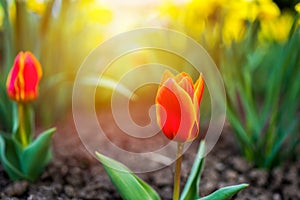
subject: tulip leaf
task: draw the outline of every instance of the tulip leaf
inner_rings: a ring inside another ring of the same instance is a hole
[[[195,199],[199,198],[199,189],[200,179],[204,166],[205,145],[205,141],[201,141],[200,146],[199,144],[198,152],[195,159],[194,163],[187,181],[181,195],[180,200],[188,200]]]
[[[18,113],[17,109],[17,105],[14,101],[12,104],[12,128],[11,132],[14,133],[16,133],[18,130],[19,124]]]
[[[156,191],[153,189],[146,183],[138,177],[124,165],[116,161],[97,152],[96,151],[96,155],[100,162],[102,163],[105,170],[113,183],[119,192],[122,198],[126,200],[133,200],[137,199],[137,197],[140,199],[155,200],[159,200],[160,198]]]
[[[19,170],[20,168],[20,164],[19,162],[17,153],[15,149],[14,142],[11,137],[5,134],[0,134],[0,160],[2,164],[3,167],[7,173],[9,175],[10,179],[15,180],[23,178],[27,179],[27,177]]]
[[[30,177],[29,181],[33,181],[38,178],[38,177],[44,168],[51,159],[52,156],[51,151],[51,140],[52,136],[56,129],[52,128],[47,130],[42,133],[28,146],[24,149],[21,155],[20,160],[21,158],[21,163],[22,171]]]
[[[251,139],[244,128],[242,124],[242,123],[234,112],[231,111],[233,110],[228,110],[227,113],[229,119],[228,119],[232,125],[233,130],[234,129],[237,136],[239,140],[242,144],[241,145],[245,147],[250,147],[252,146]]]
[[[0,102],[0,123],[1,129],[5,131],[6,132],[12,132],[14,119],[13,116],[15,104],[8,98],[5,86],[5,83],[1,80],[0,81],[0,97],[1,95]],[[1,79],[1,75],[0,78]]]
[[[226,200],[233,196],[234,195],[241,190],[246,188],[247,186],[248,188],[248,184],[238,184],[240,185],[229,186],[222,188],[205,197],[203,197],[197,200]]]

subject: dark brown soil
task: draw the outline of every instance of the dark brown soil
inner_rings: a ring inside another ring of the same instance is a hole
[[[14,182],[10,181],[0,165],[0,199],[7,199],[90,199],[117,200],[121,198],[101,166],[84,148],[76,132],[72,118],[70,117],[58,126],[58,130],[54,137],[53,144],[54,154],[54,158],[36,183],[29,183],[25,181]],[[249,187],[231,199],[246,200],[300,200],[300,159],[294,162],[290,162],[285,164],[281,167],[274,170],[269,174],[265,171],[254,167],[243,159],[239,154],[235,140],[228,127],[226,128],[213,150],[206,158],[206,163],[200,186],[201,196],[206,195],[221,187],[241,183],[250,183]],[[138,175],[156,189],[163,200],[170,200],[172,196],[172,165],[157,171]],[[182,167],[182,186],[186,180],[196,152],[200,140],[196,140],[184,155]],[[111,116],[104,114],[106,121],[111,120]],[[120,132],[114,128],[110,131]]]
[[[240,183],[249,183],[250,187],[237,195],[234,199],[256,199],[267,200],[271,199],[276,200],[293,200],[300,199],[300,187],[299,182],[300,160],[293,164],[287,164],[280,168],[276,169],[269,175],[266,171],[254,168],[238,155],[236,149],[232,148],[235,145],[231,134],[225,133],[213,150],[206,159],[206,165],[200,184],[201,195],[205,195],[210,193],[220,187]],[[52,163],[48,167],[37,182],[33,184],[23,181],[12,183],[8,178],[0,165],[0,186],[1,190],[0,195],[1,199],[116,199],[120,199],[120,197],[99,163],[91,161],[90,159],[74,156],[67,157],[56,156]],[[145,180],[153,186],[159,193],[163,199],[171,199],[172,193],[172,167],[168,167],[155,172],[139,175]],[[196,146],[194,144],[184,156],[183,161],[183,169],[182,180],[186,179],[194,157]]]

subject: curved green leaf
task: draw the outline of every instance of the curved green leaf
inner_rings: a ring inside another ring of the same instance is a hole
[[[240,185],[229,186],[222,188],[205,197],[203,197],[197,200],[226,200],[234,195],[241,190],[246,188],[247,186],[248,188],[248,184],[238,184]]]
[[[44,168],[48,163],[51,159],[51,140],[52,136],[56,129],[54,128],[50,128],[52,129],[47,130],[42,133],[28,146],[24,149],[20,157],[21,161],[21,167],[23,172],[30,177],[29,181],[33,181],[38,178],[38,177]]]
[[[7,94],[4,80],[2,81],[0,75],[0,97],[1,95],[0,102],[0,125],[2,129],[3,130],[7,132],[12,132],[14,123],[14,118],[13,118],[15,103],[8,98]]]
[[[153,189],[146,183],[138,177],[124,165],[116,161],[97,152],[96,151],[96,155],[100,162],[102,163],[105,170],[113,183],[119,192],[122,198],[126,200],[134,200],[138,199],[153,200],[159,200],[160,198],[156,191]]]
[[[194,161],[194,163],[187,181],[181,195],[180,200],[188,200],[195,199],[199,198],[199,187],[200,179],[203,169],[204,165],[205,145],[205,141],[201,141],[200,146],[199,144],[198,152]]]
[[[13,140],[8,136],[4,134],[0,134],[0,160],[4,169],[12,180],[25,179],[27,179],[26,175],[25,175],[19,170],[20,168],[20,164],[18,158],[17,151],[16,153],[15,148]]]

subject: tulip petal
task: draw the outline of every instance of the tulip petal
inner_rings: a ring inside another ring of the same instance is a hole
[[[38,89],[38,85],[42,75],[42,69],[40,64],[33,54],[30,52],[20,52],[16,57],[12,68],[8,76],[6,84],[7,86],[7,92],[9,97],[14,100],[18,102],[28,102],[33,100],[37,97]]]
[[[169,78],[175,78],[175,77],[170,71],[166,70],[163,74],[161,81],[161,83],[163,83]]]
[[[179,129],[181,112],[180,109],[180,104],[174,93],[169,89],[165,86],[163,84],[159,89],[157,94],[156,101],[158,105],[157,108],[157,120],[159,125],[163,130],[163,131],[167,137],[171,140],[173,139],[175,134],[178,130]],[[173,79],[168,79],[171,80]]]
[[[175,76],[175,79],[177,83],[183,79],[185,77],[189,78],[190,79],[191,79],[189,75],[187,73],[183,72],[179,73],[179,74]]]
[[[158,123],[167,137],[172,140],[173,139],[178,142],[184,142],[189,141],[193,139],[197,136],[197,133],[192,133],[193,126],[196,120],[196,115],[193,103],[188,93],[176,83],[174,79],[168,78],[159,89],[156,99],[156,102],[161,106],[157,106],[157,111]],[[164,109],[165,109],[167,116],[164,115]],[[166,122],[163,124],[161,123]]]
[[[15,70],[16,74],[16,76],[13,76],[13,81],[11,84],[14,86],[12,87],[13,91],[12,92],[14,96],[13,98],[17,100],[18,101],[24,97],[24,81],[22,73],[24,68],[24,53],[22,52],[20,52],[15,60],[14,64],[12,69]],[[14,69],[17,68],[17,70]]]
[[[41,67],[39,63],[30,52],[26,52],[25,54],[24,63],[25,68],[24,66],[23,76],[25,80],[24,80],[26,84],[24,86],[24,90],[26,91],[28,100],[33,99],[37,97],[38,88],[38,84],[42,74],[41,71]]]
[[[9,73],[8,76],[6,84],[7,86],[8,95],[10,98],[14,98],[15,97],[18,89],[15,85],[16,79],[18,77],[18,73],[20,70],[20,66],[19,61],[21,56],[22,57],[23,52],[20,52],[16,57],[15,62],[14,60],[14,66]]]
[[[25,66],[24,65],[24,54],[22,51],[20,58],[19,56],[19,60],[17,62],[18,67],[19,65],[19,70],[17,78],[16,76],[15,84],[15,88],[18,100],[22,99],[23,101],[25,98],[25,82],[23,73],[24,71]]]
[[[194,92],[194,88],[193,83],[191,79],[192,78],[187,77],[183,77],[179,82],[178,85],[179,83],[180,87],[184,89],[189,95],[191,99],[192,100],[193,100]]]
[[[197,115],[197,121],[196,119],[197,125],[198,130],[200,130],[200,125],[199,120],[200,122],[200,116],[199,112],[200,108],[200,104],[202,97],[202,96],[204,89],[204,83],[203,76],[201,73],[198,79],[195,84],[195,88],[194,101],[194,108]]]
[[[195,93],[196,101],[193,102],[196,103],[197,103],[199,107],[202,97],[202,96],[204,89],[204,82],[202,73],[201,73],[198,79],[195,84]]]

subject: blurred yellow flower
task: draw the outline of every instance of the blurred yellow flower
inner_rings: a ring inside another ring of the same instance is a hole
[[[232,41],[240,41],[243,37],[245,33],[246,27],[246,21],[238,16],[234,13],[230,13],[232,14],[227,15],[224,21],[223,27],[222,30],[222,38],[224,42],[226,45],[230,45]]]
[[[179,13],[182,11],[183,10],[181,10],[179,5],[175,4],[170,0],[166,0],[165,2],[164,0],[159,9],[160,13],[164,16],[168,16],[172,19],[174,19],[178,18]],[[184,4],[183,6],[185,6]]]
[[[300,13],[300,3],[297,3],[295,6],[295,10],[299,13]]]
[[[111,22],[113,17],[112,18],[112,13],[109,9],[101,8],[97,7],[99,8],[95,8],[89,12],[89,16],[90,20],[95,21],[93,22],[97,22],[101,24],[107,24]]]
[[[260,5],[259,8],[258,15],[257,17],[262,20],[272,20],[279,16],[280,14],[280,10],[276,4],[271,0],[261,0],[259,1],[258,1]]]
[[[211,20],[215,20],[216,18],[212,17],[222,11],[221,7],[222,8],[226,3],[230,2],[227,0],[209,0],[211,1],[203,0],[194,0],[190,2],[189,7],[191,9],[192,9],[198,13],[198,17],[203,17],[207,19],[209,18]]]
[[[237,1],[232,1],[232,3],[228,5],[228,11],[229,14],[234,13],[240,17],[238,18],[240,18],[251,21],[252,22],[257,19],[263,20],[267,19],[273,19],[280,15],[280,10],[275,3],[270,0],[235,0]]]
[[[225,6],[226,12],[224,19],[222,32],[223,42],[228,45],[230,45],[232,41],[240,41],[243,37],[245,33],[246,29],[246,21],[253,22],[256,20],[260,20],[264,24],[269,24],[276,23],[272,20],[276,20],[280,15],[280,11],[276,4],[269,0],[249,0],[251,1],[243,0],[236,0]],[[284,38],[283,33],[275,39],[282,40],[278,38]]]
[[[46,1],[44,0],[27,0],[26,3],[27,8],[28,10],[38,14],[41,15],[43,14],[46,8]]]
[[[285,12],[280,15],[280,16],[273,20],[265,20],[261,21],[261,29],[259,35],[259,39],[263,41],[267,39],[268,40],[274,40],[280,42],[284,42],[287,38],[289,34],[290,30],[292,26],[293,22],[294,19],[292,14],[287,12]]]
[[[189,35],[202,43],[211,46],[211,48],[221,42],[227,45],[230,45],[232,41],[239,41],[244,37],[247,27],[247,22],[253,23],[256,19],[265,25],[264,35],[268,29],[273,29],[274,24],[281,24],[281,18],[278,23],[273,21],[278,19],[280,15],[280,10],[276,4],[271,0],[195,0],[191,0],[186,3],[177,4],[169,0],[162,5],[162,14],[167,15],[170,19],[171,28],[184,31]],[[276,40],[282,40],[285,36],[288,25],[284,25],[281,29],[279,34],[275,36]],[[272,33],[276,34],[273,30]]]
[[[86,20],[88,19],[88,21],[99,24],[108,24],[112,21],[113,17],[112,11],[107,8],[103,5],[98,2],[100,1],[92,0],[87,0],[83,1],[80,1],[76,2],[75,8],[79,13],[81,17],[81,19]]]

